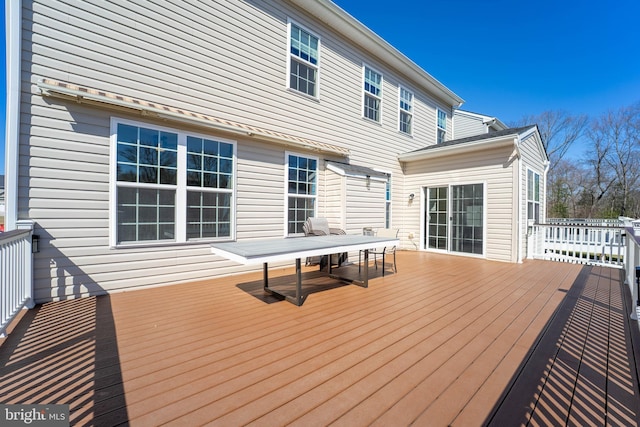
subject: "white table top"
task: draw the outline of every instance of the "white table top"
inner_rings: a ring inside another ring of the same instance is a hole
[[[211,250],[215,254],[246,265],[280,261],[337,253],[399,245],[399,240],[395,238],[387,238],[359,235],[332,235],[328,236],[317,236],[305,237],[246,240],[238,242],[211,243]]]

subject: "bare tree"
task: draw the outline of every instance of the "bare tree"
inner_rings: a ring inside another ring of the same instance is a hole
[[[608,208],[606,214],[617,216],[625,216],[629,214],[628,209],[631,195],[636,194],[640,180],[640,169],[637,165],[640,161],[639,127],[640,117],[640,103],[629,107],[623,107],[616,111],[609,111],[593,121],[588,133],[588,138],[593,146],[594,150],[590,152],[586,162],[594,168],[596,185],[600,191],[598,200],[602,200],[606,194]]]
[[[549,110],[536,115],[525,116],[511,126],[523,126],[537,124],[546,150],[550,160],[550,173],[557,164],[564,158],[571,147],[583,134],[588,124],[588,116],[584,115],[572,115],[564,111]]]

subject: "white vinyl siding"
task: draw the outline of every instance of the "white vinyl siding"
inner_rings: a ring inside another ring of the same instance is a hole
[[[290,21],[288,24],[289,39],[288,48],[288,87],[309,96],[317,98],[318,95],[320,53],[320,39],[299,25]]]
[[[239,273],[259,268],[242,266],[213,255],[206,241],[186,244],[126,245],[114,249],[111,231],[115,229],[110,212],[116,205],[111,179],[110,119],[112,115],[215,140],[233,138],[236,142],[235,230],[232,234],[239,240],[287,236],[287,214],[283,205],[287,187],[285,159],[286,147],[247,134],[233,135],[127,110],[114,111],[72,100],[43,97],[36,84],[41,78],[49,78],[279,132],[349,148],[349,162],[393,172],[393,217],[403,236],[404,179],[394,146],[408,152],[420,148],[435,135],[435,120],[413,120],[413,139],[398,131],[396,102],[381,103],[381,118],[394,117],[376,127],[362,118],[363,62],[384,74],[381,92],[395,94],[401,84],[413,88],[414,118],[433,117],[435,108],[449,109],[427,87],[397,72],[396,64],[383,62],[375,52],[368,52],[319,20],[285,1],[255,2],[233,0],[165,2],[161,5],[135,0],[125,2],[75,2],[35,0],[23,3],[21,121],[18,210],[22,219],[34,219],[41,237],[41,252],[33,258],[37,302],[144,287],[180,283]],[[293,90],[286,90],[289,35],[287,25],[289,19],[321,40],[320,64],[322,102]],[[376,224],[384,225],[384,188],[376,185]],[[178,234],[186,237],[187,222],[176,219]],[[354,210],[369,202],[360,197],[354,201]]]

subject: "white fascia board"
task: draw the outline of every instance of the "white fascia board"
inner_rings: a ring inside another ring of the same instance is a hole
[[[291,3],[304,10],[311,15],[329,26],[349,40],[362,47],[368,52],[385,61],[390,67],[394,68],[428,91],[434,94],[453,108],[457,108],[464,103],[463,99],[445,86],[401,52],[330,0],[287,0]]]
[[[489,149],[510,146],[518,147],[518,135],[508,135],[495,138],[485,139],[473,142],[439,147],[421,151],[402,154],[398,155],[398,160],[402,162],[409,162],[442,157],[452,155],[456,155]]]

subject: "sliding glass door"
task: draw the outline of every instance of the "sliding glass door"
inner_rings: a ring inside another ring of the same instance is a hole
[[[467,184],[436,187],[427,188],[425,223],[426,222],[424,241],[425,248],[439,250],[482,255],[484,243],[484,184]]]

